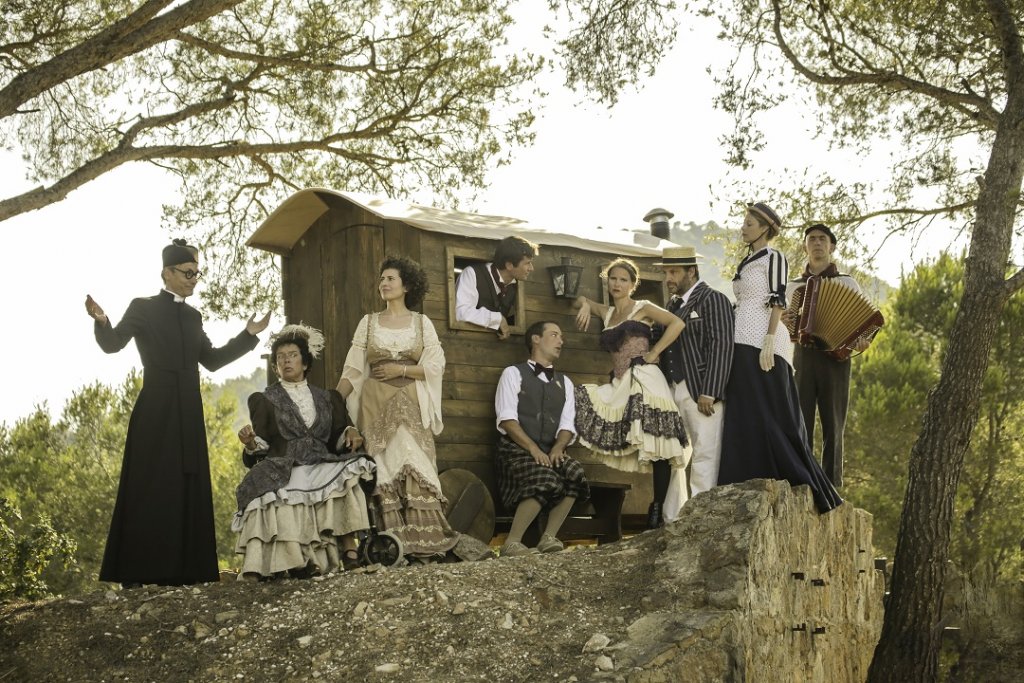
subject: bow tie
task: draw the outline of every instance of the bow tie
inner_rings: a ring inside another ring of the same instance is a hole
[[[679,308],[683,305],[683,300],[681,296],[677,295],[672,295],[669,300],[668,304],[668,308],[670,311]]]
[[[549,381],[552,381],[554,376],[554,367],[549,367],[545,368],[538,363],[534,363],[533,368],[535,375],[539,377],[542,373],[546,376]]]

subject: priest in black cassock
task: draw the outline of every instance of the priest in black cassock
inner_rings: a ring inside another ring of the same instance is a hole
[[[118,352],[134,337],[144,369],[143,387],[133,410],[127,434],[119,487],[100,575],[102,581],[121,582],[126,588],[142,584],[181,585],[219,580],[210,474],[198,364],[214,371],[255,348],[258,334],[268,326],[269,313],[257,322],[252,315],[243,331],[224,346],[215,349],[204,331],[201,313],[184,302],[193,292],[199,278],[198,250],[179,239],[163,249],[163,288],[156,296],[133,299],[119,324],[113,326],[99,305],[87,295],[86,310],[95,321],[95,339],[106,353]]]

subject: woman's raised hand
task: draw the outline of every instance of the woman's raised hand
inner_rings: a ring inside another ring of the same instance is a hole
[[[576,317],[576,326],[581,331],[587,331],[589,327],[591,316],[591,308],[588,301],[583,301],[581,305]]]

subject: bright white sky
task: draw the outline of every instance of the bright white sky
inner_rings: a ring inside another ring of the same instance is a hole
[[[715,221],[728,227],[736,222],[725,206],[711,206],[711,186],[720,183],[725,171],[717,140],[729,125],[726,117],[712,108],[714,85],[705,68],[726,52],[714,42],[715,27],[704,23],[694,32],[681,31],[677,46],[639,93],[626,93],[614,110],[578,104],[577,96],[555,87],[537,121],[535,146],[518,152],[514,163],[491,174],[492,187],[469,210],[524,219],[543,227],[581,233],[600,225],[607,229],[643,228],[642,216],[655,205],[670,208],[683,223]],[[0,422],[12,423],[45,401],[55,418],[74,390],[92,382],[118,383],[139,360],[133,343],[116,355],[106,355],[96,346],[83,302],[89,292],[116,321],[132,298],[153,294],[160,288],[160,251],[173,235],[161,227],[161,206],[177,197],[174,181],[153,167],[141,165],[117,169],[79,190],[63,202],[2,223],[7,255],[4,259],[4,334],[0,336],[0,355],[8,360],[0,393]],[[780,164],[766,163],[780,158],[791,167],[849,167],[877,177],[885,173],[884,164],[846,158],[810,143],[806,125],[792,112],[779,112],[766,130],[770,144],[754,180],[769,184]],[[896,285],[902,268],[949,243],[944,236],[916,246],[890,240],[877,265],[878,276]],[[0,183],[4,197],[29,188],[17,155],[0,151]],[[261,364],[262,347],[210,376],[217,381],[248,373]],[[207,333],[218,346],[242,329],[242,319],[230,323],[207,322]],[[283,322],[274,318],[271,329]],[[738,202],[757,198],[735,197]]]

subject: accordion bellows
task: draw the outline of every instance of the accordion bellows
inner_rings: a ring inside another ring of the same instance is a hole
[[[788,328],[793,342],[826,350],[833,357],[841,361],[849,358],[858,339],[865,337],[871,339],[884,324],[884,318],[879,310],[862,294],[834,279],[812,276],[807,279],[805,286],[794,291],[789,308],[796,322]]]

